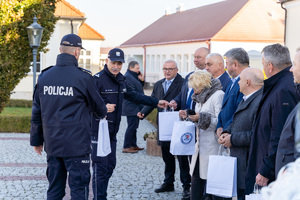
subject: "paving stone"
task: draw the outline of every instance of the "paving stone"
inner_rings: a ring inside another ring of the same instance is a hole
[[[37,155],[29,144],[29,133],[0,133],[0,200],[15,200],[22,199],[39,200],[46,199],[46,193],[48,185],[46,177],[46,154],[44,151],[42,156]],[[154,157],[146,155],[146,149],[134,154],[126,154],[122,153],[124,136],[127,125],[126,118],[122,117],[120,128],[117,137],[117,164],[113,175],[110,180],[108,188],[108,200],[146,199],[149,200],[163,199],[174,200],[181,199],[181,184],[179,178],[179,173],[178,162],[175,164],[177,165],[175,177],[175,192],[161,193],[158,194],[153,191],[163,183],[164,175],[164,163],[161,157]],[[141,147],[146,147],[146,143],[143,139],[144,133],[156,130],[148,121],[142,119],[137,134],[137,144]],[[71,199],[68,193],[64,199]],[[92,191],[90,188],[90,199],[92,199]],[[67,188],[66,193],[70,192]]]

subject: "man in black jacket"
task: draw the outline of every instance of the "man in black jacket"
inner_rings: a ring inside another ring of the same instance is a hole
[[[30,142],[36,152],[41,155],[44,145],[47,156],[47,176],[49,183],[49,187],[47,193],[47,200],[53,200],[62,199],[65,195],[65,190],[67,175],[69,172],[69,184],[72,199],[88,199],[88,195],[90,178],[90,154],[91,150],[90,129],[90,116],[93,111],[100,119],[105,116],[107,110],[102,98],[96,90],[96,86],[89,71],[82,69],[78,67],[78,60],[82,46],[80,37],[70,33],[62,38],[60,49],[61,54],[58,55],[56,66],[50,67],[42,71],[39,77],[39,81],[35,87],[32,110],[30,138]]]
[[[164,78],[156,82],[154,85],[153,91],[151,96],[159,99],[163,99],[169,101],[176,97],[180,91],[182,87],[184,81],[182,77],[178,74],[178,70],[176,62],[172,60],[167,60],[163,66]],[[175,170],[175,158],[170,152],[170,141],[162,141],[164,142],[158,140],[158,145],[160,145],[162,150],[162,157],[165,163],[165,173],[164,171],[165,177],[164,182],[161,187],[156,189],[155,192],[159,193],[161,192],[174,191],[174,184],[175,178],[174,180]],[[183,196],[185,199],[189,199],[189,194],[190,184],[191,178],[189,174],[189,164],[187,156],[177,156],[179,162],[180,172],[180,178],[183,185]],[[145,106],[138,115],[141,118],[143,118],[149,114],[154,108],[149,106]],[[164,109],[158,109],[158,112],[162,112]]]
[[[299,108],[297,105],[291,112],[288,117],[283,127],[279,142],[276,156],[275,175],[277,177],[279,170],[285,165],[291,162],[295,161],[296,158],[299,157],[299,152],[298,154],[295,148],[295,136],[296,118],[296,114]],[[300,96],[300,48],[298,48],[293,62],[293,66],[290,69],[291,72],[293,72],[295,87],[298,102],[299,102]]]
[[[128,125],[125,133],[123,149],[122,152],[125,153],[136,153],[140,150],[141,150],[145,149],[137,146],[137,140],[136,136],[138,125],[139,127],[139,118],[137,117],[137,113],[142,109],[143,105],[134,103],[134,102],[124,99],[123,103],[122,112],[122,116],[126,116]],[[133,61],[129,62],[127,71],[125,74],[127,85],[132,88],[132,90],[142,94],[144,94],[143,88],[144,84],[144,78],[140,71],[140,67],[138,62],[136,61]]]
[[[258,108],[256,120],[253,129],[253,134],[251,140],[249,155],[249,162],[246,174],[246,178],[245,193],[248,194],[253,192],[253,187],[255,183],[261,186],[265,186],[269,183],[275,180],[275,162],[277,149],[279,140],[283,126],[289,114],[295,106],[297,102],[296,94],[293,85],[293,76],[290,70],[291,63],[289,49],[279,44],[273,44],[265,47],[262,52],[262,63],[264,67],[264,71],[268,79],[264,80],[264,85],[262,98]]]
[[[106,200],[108,183],[111,176],[116,165],[116,146],[117,140],[116,135],[119,129],[121,119],[123,98],[138,104],[148,105],[154,107],[158,106],[162,108],[167,107],[168,103],[167,101],[161,100],[143,95],[132,90],[132,88],[128,85],[127,85],[125,77],[120,73],[124,60],[124,53],[121,49],[115,48],[110,50],[103,70],[98,73],[94,76],[97,88],[105,103],[110,106],[107,106],[108,110],[113,112],[107,114],[107,118],[110,138],[111,153],[104,157],[97,156],[97,146],[98,136],[99,118],[94,115],[92,122],[92,155],[91,153],[93,172],[92,181],[93,187],[94,199],[101,200]]]

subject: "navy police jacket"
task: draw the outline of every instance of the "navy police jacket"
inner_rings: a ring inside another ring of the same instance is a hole
[[[33,146],[45,145],[45,150],[49,156],[62,157],[73,157],[85,155],[91,153],[91,141],[90,137],[91,123],[91,111],[103,118],[106,114],[107,109],[99,93],[97,92],[95,83],[91,75],[79,68],[77,60],[73,55],[63,53],[57,56],[56,66],[50,67],[44,70],[40,75],[34,92],[32,112],[30,138],[30,144]]]
[[[119,72],[116,77],[108,71],[107,65],[105,65],[103,70],[99,72],[94,76],[96,83],[98,91],[104,100],[105,104],[116,104],[115,110],[111,113],[107,113],[107,119],[109,128],[110,138],[112,141],[118,132],[121,119],[122,109],[122,103],[124,98],[137,104],[142,104],[151,106],[156,107],[158,103],[158,99],[150,97],[144,95],[134,91],[131,87],[127,85],[125,77]],[[94,115],[92,125],[93,129],[92,132],[92,136],[97,138],[98,135],[99,119],[98,117]]]
[[[138,73],[135,72],[128,69],[124,76],[126,77],[126,81],[127,85],[133,89],[135,91],[141,94],[144,94],[143,88],[144,84],[144,81],[140,81],[138,78]],[[134,103],[134,102],[124,99],[122,109],[122,115],[125,116],[137,116],[137,114],[143,107],[143,105]]]

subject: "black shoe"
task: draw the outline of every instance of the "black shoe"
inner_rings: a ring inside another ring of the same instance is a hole
[[[189,200],[190,198],[190,187],[184,187],[182,194],[182,200]]]
[[[159,188],[155,189],[155,192],[158,193],[165,192],[174,191],[174,185],[172,185],[164,183],[165,184],[162,184]]]

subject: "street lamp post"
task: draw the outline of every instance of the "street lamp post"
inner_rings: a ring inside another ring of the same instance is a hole
[[[44,28],[37,23],[37,19],[34,15],[33,22],[29,27],[28,25],[27,30],[29,41],[30,46],[33,48],[33,90],[36,84],[36,60],[38,48],[40,45],[42,35],[43,31]]]

